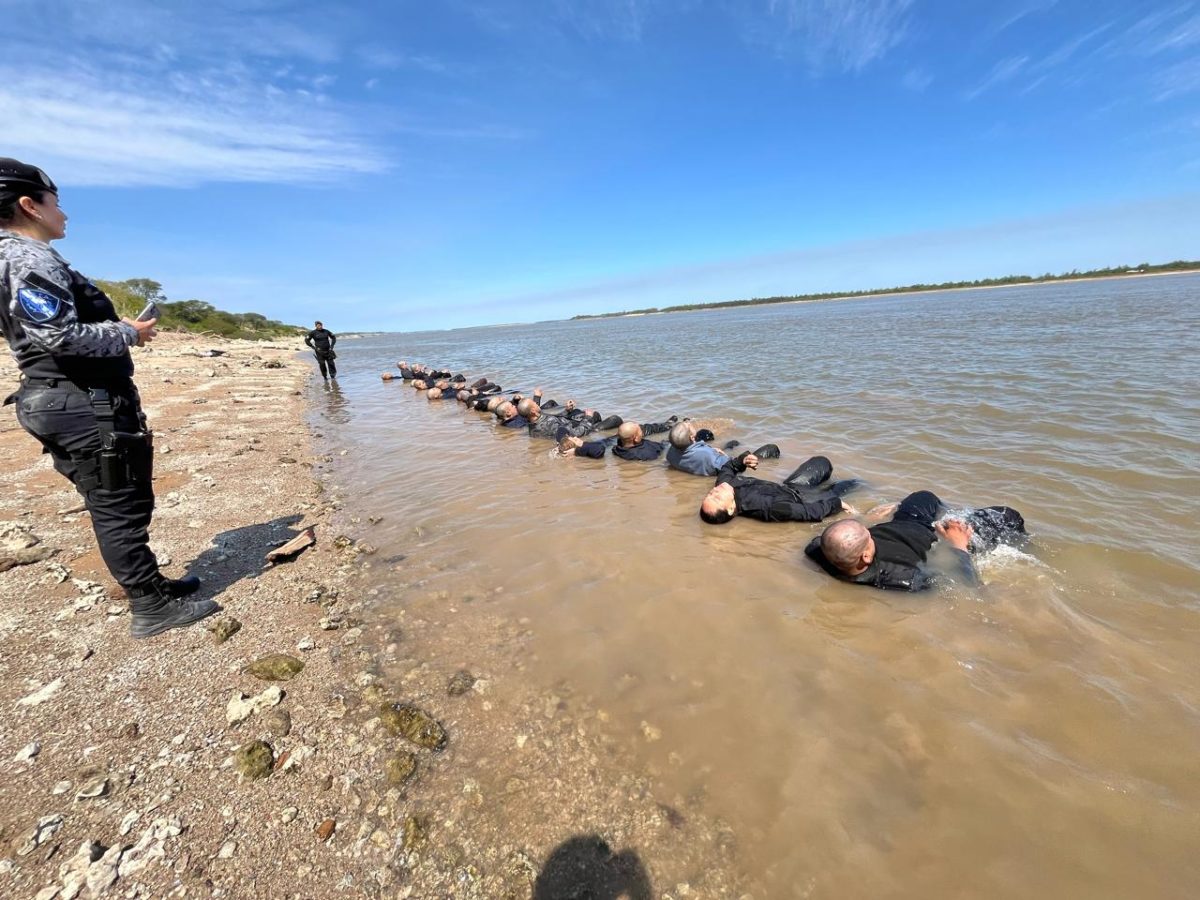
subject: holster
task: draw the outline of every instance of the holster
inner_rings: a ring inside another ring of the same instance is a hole
[[[96,417],[101,446],[92,459],[80,462],[77,469],[76,488],[83,494],[98,487],[107,490],[118,490],[138,482],[151,483],[153,475],[153,435],[151,431],[125,432],[115,430],[115,416],[111,396],[107,390],[95,388],[88,391]]]

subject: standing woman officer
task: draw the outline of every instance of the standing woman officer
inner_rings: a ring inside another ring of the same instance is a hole
[[[16,401],[18,422],[50,453],[56,470],[71,480],[84,499],[105,565],[131,598],[131,635],[146,637],[200,620],[221,608],[212,600],[187,599],[201,584],[195,576],[173,581],[163,576],[147,540],[154,504],[152,485],[152,444],[133,379],[133,365],[129,349],[153,339],[157,313],[143,321],[119,319],[109,298],[69,265],[48,243],[64,238],[67,216],[59,207],[57,187],[41,169],[10,158],[0,158],[0,326],[23,376],[18,392],[5,400],[5,406]]]

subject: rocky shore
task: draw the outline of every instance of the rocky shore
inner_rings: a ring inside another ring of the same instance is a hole
[[[734,842],[727,830],[653,797],[649,780],[610,762],[619,753],[589,731],[586,701],[541,696],[533,685],[490,696],[488,675],[461,667],[470,653],[430,660],[410,644],[423,629],[370,620],[370,518],[340,507],[328,457],[313,449],[306,396],[313,388],[311,366],[292,346],[164,335],[136,356],[139,388],[156,437],[156,513],[151,541],[168,574],[197,573],[225,611],[204,624],[140,642],[129,638],[127,602],[101,564],[81,500],[17,424],[9,406],[0,424],[0,776],[0,897],[66,900],[76,897],[580,897],[737,897],[743,894],[730,862]],[[480,769],[497,772],[495,785],[454,773],[458,745]],[[274,564],[266,555],[311,530],[316,541]],[[628,845],[651,849],[659,863],[622,850]],[[4,360],[4,381],[16,385],[15,369]]]

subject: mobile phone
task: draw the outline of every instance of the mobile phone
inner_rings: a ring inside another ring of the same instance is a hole
[[[153,319],[157,320],[160,316],[159,310],[155,302],[150,300],[136,318],[136,321],[143,322]]]

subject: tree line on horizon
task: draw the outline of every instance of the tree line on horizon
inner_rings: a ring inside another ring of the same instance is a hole
[[[1028,284],[1068,280],[1195,270],[1200,269],[1200,261],[1178,260],[1161,264],[1142,263],[1137,266],[1121,266],[1083,271],[1073,270],[1059,274],[1047,273],[1040,276],[1020,275],[933,284],[921,283],[898,287],[851,291],[827,292],[675,305],[661,308],[656,307],[595,314],[581,314],[571,317],[576,320],[710,309],[859,297],[903,293],[916,293],[929,291]]]
[[[95,280],[96,285],[110,297],[119,316],[130,318],[136,317],[149,301],[154,301],[161,311],[157,328],[163,331],[205,333],[233,339],[266,340],[281,337],[289,337],[305,332],[302,328],[277,321],[257,313],[234,313],[219,309],[207,302],[199,300],[170,301],[164,294],[160,283],[147,278],[136,278],[122,281]]]

